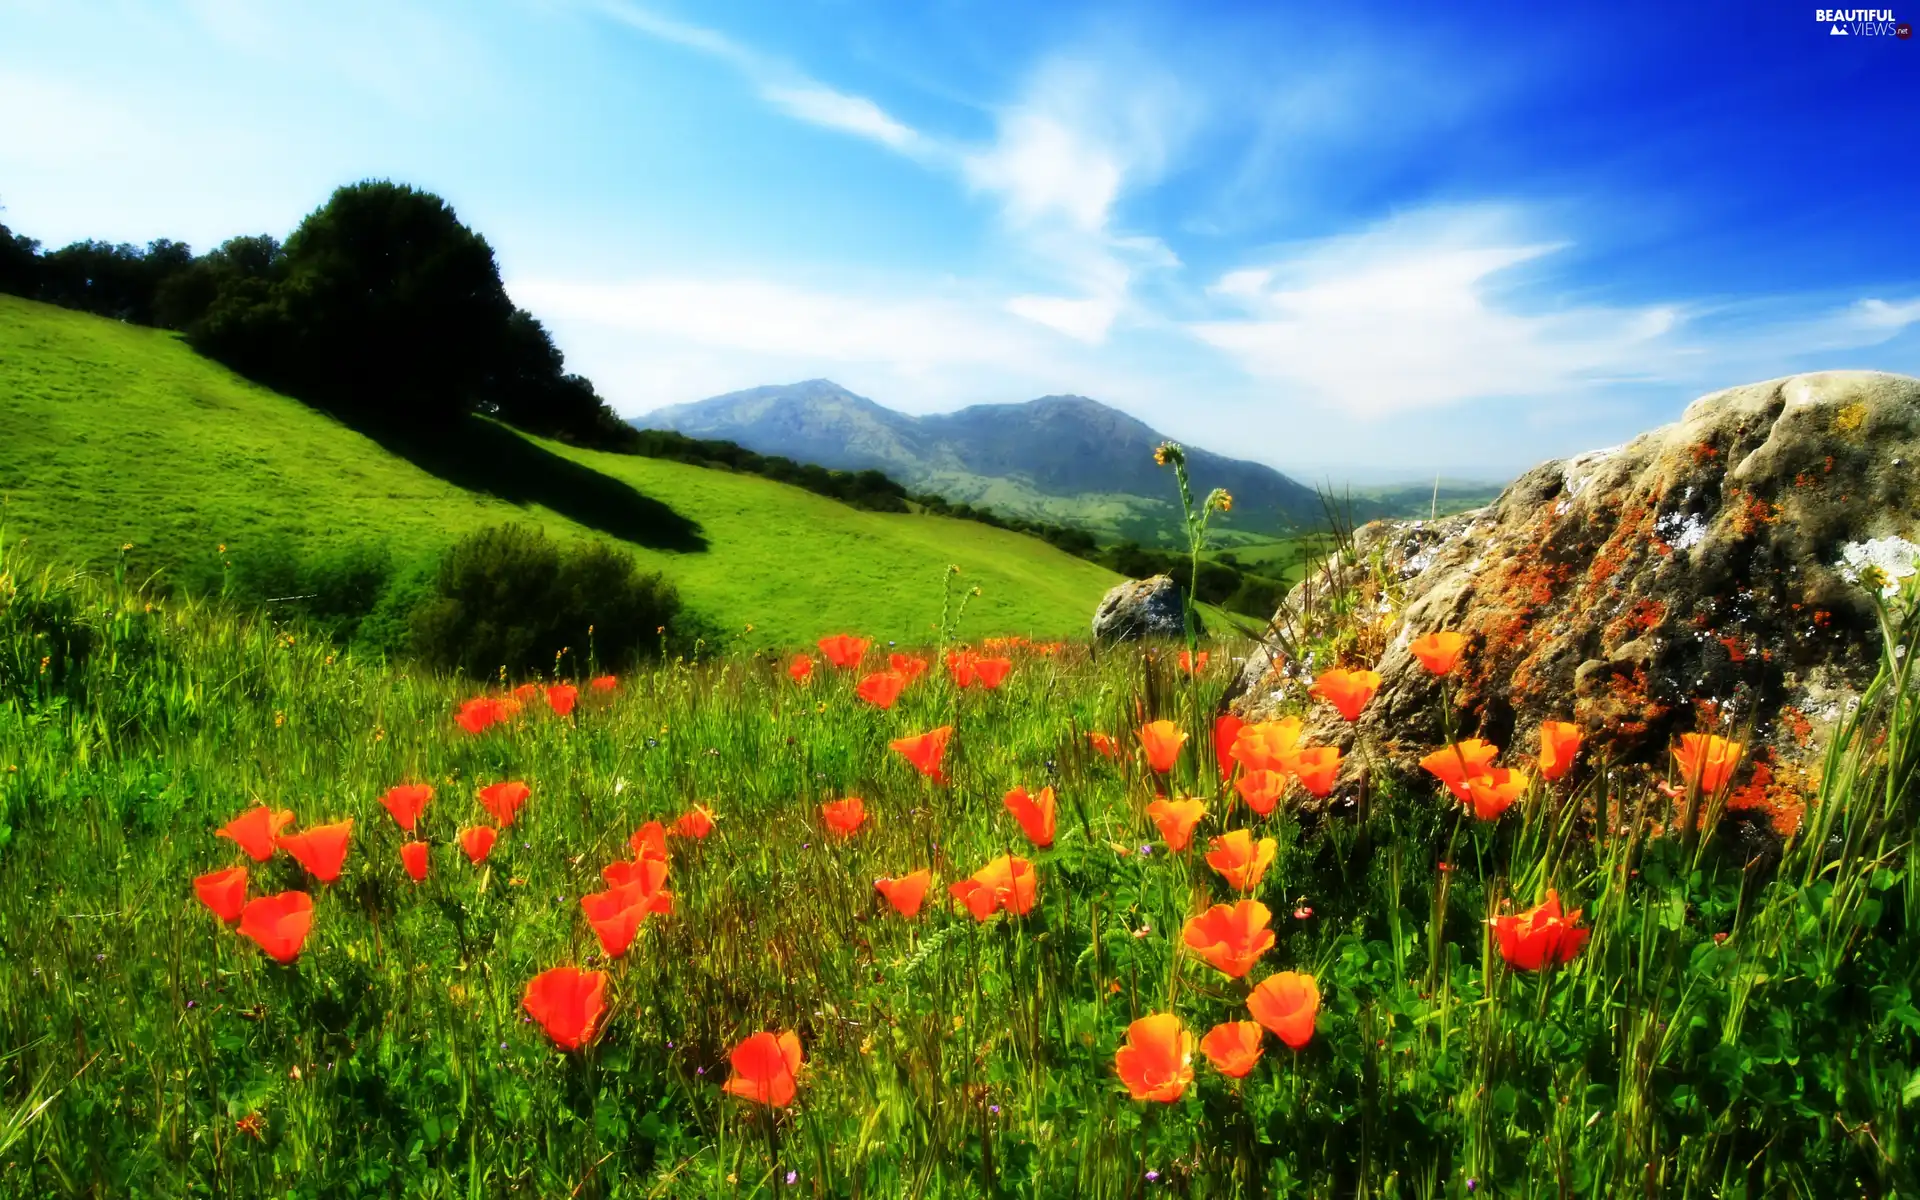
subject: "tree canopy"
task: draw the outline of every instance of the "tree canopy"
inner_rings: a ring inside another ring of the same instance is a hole
[[[161,239],[145,248],[86,240],[49,253],[0,226],[0,289],[134,323],[182,330],[195,348],[268,386],[360,422],[432,430],[471,412],[491,415],[532,432],[595,445],[620,445],[630,433],[582,376],[566,372],[564,356],[536,317],[511,303],[487,239],[461,222],[450,204],[432,193],[389,181],[365,181],[340,188],[282,243],[268,235],[240,236],[197,258],[184,243]]]

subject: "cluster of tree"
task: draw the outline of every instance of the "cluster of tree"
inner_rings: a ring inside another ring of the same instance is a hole
[[[842,471],[796,461],[783,456],[758,454],[730,441],[697,439],[674,431],[638,430],[619,448],[639,455],[760,476],[796,486],[862,509],[884,512],[909,512],[909,495],[904,487],[878,470]]]
[[[371,181],[340,188],[282,243],[267,235],[237,237],[200,256],[183,243],[162,239],[143,247],[85,240],[50,252],[0,225],[0,290],[129,322],[182,331],[194,348],[273,388],[356,421],[432,430],[471,413],[490,415],[533,433],[617,449],[632,435],[583,376],[566,372],[564,358],[542,323],[507,297],[491,247],[435,195],[391,182]]]

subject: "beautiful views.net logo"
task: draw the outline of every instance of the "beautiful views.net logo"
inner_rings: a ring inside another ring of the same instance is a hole
[[[1911,37],[1911,24],[1897,23],[1892,10],[1835,10],[1817,9],[1816,22],[1830,26],[1830,36],[1894,36],[1904,39]]]

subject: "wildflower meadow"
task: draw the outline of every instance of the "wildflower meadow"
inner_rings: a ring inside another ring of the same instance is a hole
[[[1614,770],[1571,723],[1433,746],[1417,778],[1367,770],[1304,737],[1299,715],[1248,724],[1221,709],[1239,643],[1109,647],[1007,640],[894,646],[846,630],[779,654],[721,653],[610,675],[584,649],[547,678],[470,680],[364,660],[251,616],[13,562],[0,578],[0,1193],[24,1196],[1725,1196],[1911,1195],[1920,888],[1913,813],[1916,611],[1910,597],[1885,609],[1880,678],[1833,740],[1803,825],[1760,852],[1720,835],[1725,801],[1743,766],[1738,736],[1690,734],[1652,772]],[[1296,702],[1358,716],[1380,682],[1358,661],[1322,670]],[[1414,648],[1442,676],[1474,647],[1438,630]]]

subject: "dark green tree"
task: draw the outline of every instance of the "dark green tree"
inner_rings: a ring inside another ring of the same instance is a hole
[[[38,241],[12,232],[4,224],[0,224],[0,292],[30,297],[36,295],[39,287],[41,264]]]
[[[190,333],[197,347],[264,381],[322,407],[391,424],[435,427],[479,406],[495,352],[514,311],[501,283],[492,250],[483,237],[464,226],[445,200],[405,185],[372,180],[338,189],[327,203],[306,218],[285,244],[273,282],[262,288],[254,275],[230,304],[223,295]]]

